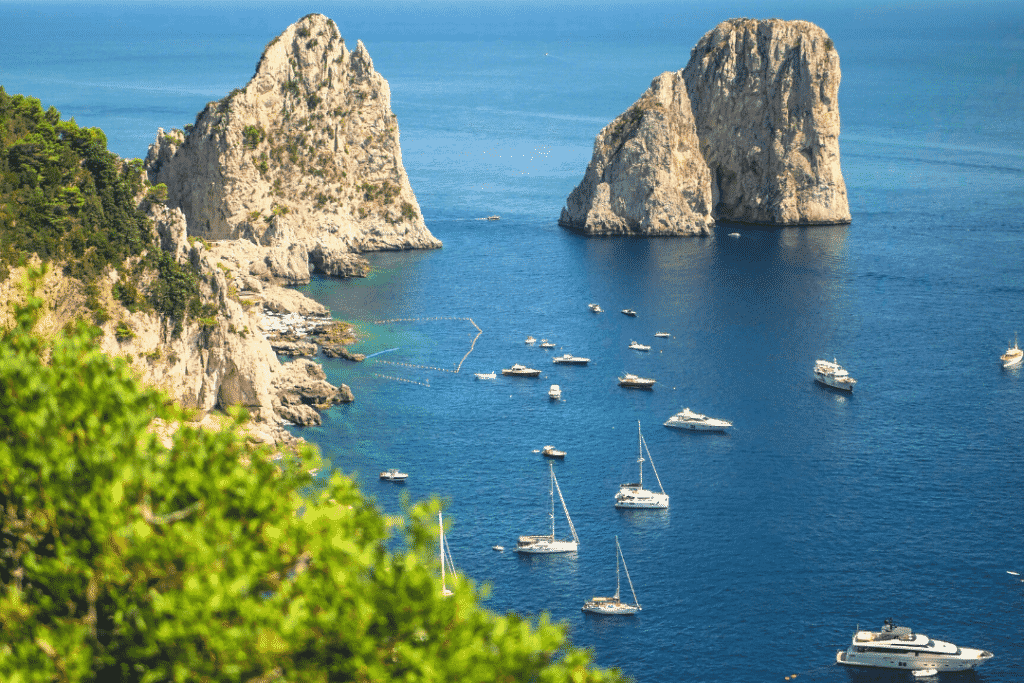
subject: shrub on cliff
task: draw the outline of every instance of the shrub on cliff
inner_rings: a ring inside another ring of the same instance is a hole
[[[0,335],[0,681],[55,681],[601,681],[618,679],[618,673],[592,669],[587,653],[565,646],[563,628],[542,620],[535,627],[514,616],[498,617],[480,608],[472,585],[459,578],[452,598],[441,598],[434,550],[436,503],[413,506],[406,530],[406,551],[387,552],[388,523],[349,480],[336,473],[320,492],[304,498],[299,493],[318,458],[309,447],[285,461],[283,472],[230,428],[219,433],[180,427],[167,447],[146,430],[154,416],[173,421],[183,418],[158,392],[141,389],[123,361],[101,355],[85,327],[46,341],[32,332],[42,302],[29,295],[26,305],[15,308],[16,327]]]

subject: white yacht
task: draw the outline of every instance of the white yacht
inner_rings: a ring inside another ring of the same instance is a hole
[[[541,450],[542,455],[546,457],[563,458],[566,456],[566,452],[558,449],[551,445],[547,445]]]
[[[447,588],[446,583],[446,565],[453,577],[457,576],[451,557],[443,527],[442,514],[439,510],[439,541],[441,568],[442,587],[441,596],[446,597],[453,595],[453,591]]]
[[[628,348],[633,350],[644,351],[650,351],[651,346],[642,344],[635,341],[631,341]]]
[[[496,379],[496,373],[492,372],[488,373],[474,373],[475,379],[481,380]]]
[[[581,610],[590,613],[606,615],[630,615],[634,614],[642,609],[638,603],[632,583],[616,535],[616,570],[617,584],[614,596],[608,597],[594,597],[585,603]],[[620,598],[620,576],[619,567],[620,561],[627,578],[633,598],[633,604],[622,602]]]
[[[531,335],[532,336],[528,336],[525,340],[525,343],[528,345],[534,344],[537,340]]]
[[[510,368],[502,370],[502,374],[508,376],[534,377],[538,377],[541,371],[536,369],[529,368],[520,364],[515,364]]]
[[[560,400],[561,394],[560,386],[556,384],[552,384],[549,390],[548,395],[551,400]]]
[[[379,477],[383,480],[397,482],[405,482],[408,478],[409,474],[398,471],[400,470],[393,468],[380,473]]]
[[[540,348],[555,348],[556,344],[546,339],[542,339],[539,345]]]
[[[660,338],[667,338],[671,336],[670,333],[664,332],[655,332],[654,336]]]
[[[549,462],[551,486],[551,535],[528,535],[520,536],[514,551],[518,553],[529,554],[546,554],[570,552],[576,552],[578,548],[578,537],[566,507],[556,478],[553,471],[553,465]],[[557,540],[555,533],[555,519],[554,494],[557,489],[560,500],[572,534],[572,540]]]
[[[695,413],[688,408],[684,408],[683,410],[669,418],[664,424],[664,426],[695,431],[712,431],[727,432],[732,426],[731,422],[724,420],[712,418],[702,414]]]
[[[836,662],[843,665],[922,671],[929,669],[937,671],[963,671],[973,669],[994,656],[991,652],[977,649],[961,648],[951,643],[932,639],[925,635],[913,632],[910,628],[897,626],[888,618],[880,632],[857,630],[848,649],[837,651]]]
[[[598,303],[590,303],[592,304],[588,304],[588,306],[589,310],[595,313],[599,313],[603,312],[603,308],[602,310]]]
[[[817,360],[815,365],[814,372],[816,381],[831,387],[852,392],[854,386],[856,382],[840,364],[835,359],[831,362],[824,360]]]
[[[561,356],[555,357],[553,359],[553,363],[558,364],[581,365],[586,365],[590,362],[590,358],[580,357],[576,357],[569,353],[566,353]]]
[[[1018,346],[1017,340],[1015,334],[1014,344],[999,358],[1003,363],[1003,368],[1009,368],[1020,364],[1024,358],[1024,350],[1021,350]]]
[[[654,379],[640,377],[630,373],[624,373],[624,375],[618,378],[619,385],[628,388],[651,389],[656,382]]]
[[[637,317],[637,312],[631,309],[623,309],[621,312],[626,315],[632,317]]]
[[[631,509],[665,509],[669,507],[669,497],[664,491],[649,451],[640,431],[640,422],[638,420],[638,445],[639,483],[625,483],[620,485],[620,489],[615,497],[615,507]],[[643,453],[647,449],[647,455],[659,486],[661,493],[643,489],[643,464],[644,460]]]

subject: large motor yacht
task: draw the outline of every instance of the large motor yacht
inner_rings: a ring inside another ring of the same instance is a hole
[[[624,375],[618,378],[619,385],[628,388],[651,389],[656,382],[656,380],[649,378],[645,378],[629,373],[625,373]]]
[[[1008,368],[1013,367],[1021,363],[1024,358],[1024,350],[1020,350],[1015,335],[1015,338],[1013,346],[1008,347],[1007,351],[1000,357],[1004,368]]]
[[[888,618],[880,632],[859,630],[854,634],[849,649],[837,651],[836,662],[844,665],[921,671],[931,669],[937,671],[962,671],[975,668],[994,656],[991,652],[977,649],[961,648],[951,643],[932,639],[923,634],[913,633],[910,628],[897,626]]]
[[[664,424],[664,426],[695,431],[713,431],[726,432],[732,427],[732,423],[728,421],[709,417],[705,415],[696,413],[687,408],[683,410],[669,418]]]
[[[816,381],[831,387],[852,392],[856,381],[835,359],[831,362],[824,360],[817,360],[815,365],[814,372]]]

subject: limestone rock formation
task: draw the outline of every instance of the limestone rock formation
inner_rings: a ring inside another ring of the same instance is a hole
[[[663,73],[631,108],[602,130],[595,141],[593,158],[580,185],[569,195],[558,224],[590,234],[708,235],[715,219],[779,225],[843,224],[851,220],[839,159],[839,57],[825,31],[806,21],[733,19],[720,24],[699,41],[683,71]]]
[[[187,220],[189,234],[211,240],[246,239],[262,246],[285,250],[287,256],[276,255],[258,276],[279,283],[308,281],[307,255],[316,252],[315,267],[331,274],[345,274],[360,263],[347,261],[344,254],[374,250],[441,247],[425,225],[402,162],[397,119],[391,110],[389,84],[374,70],[372,60],[361,42],[350,52],[333,21],[314,13],[296,22],[267,46],[248,85],[217,102],[209,103],[186,133],[160,131],[145,160],[149,182],[167,184],[169,208],[180,208]]]
[[[710,173],[700,153],[685,82],[679,73],[665,73],[653,80],[650,87],[632,107],[603,129],[595,140],[593,156],[582,182],[570,195],[559,221],[560,225],[589,234],[708,235],[714,223],[711,213]]]
[[[720,24],[698,42],[683,73],[694,114],[701,151],[713,175],[712,188],[716,218],[745,222],[789,225],[847,223],[851,218],[840,165],[838,92],[840,77],[839,57],[831,39],[817,25],[804,21],[733,19]]]

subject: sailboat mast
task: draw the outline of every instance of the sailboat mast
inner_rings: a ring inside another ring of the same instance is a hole
[[[626,565],[624,557],[621,552],[621,548],[616,535],[616,544],[618,556],[617,561],[621,560],[623,569],[626,575],[631,591],[633,597],[634,605],[638,610],[642,609],[637,600],[631,579],[628,572],[628,568]],[[617,573],[618,571],[618,563],[617,565]]]
[[[553,473],[553,467],[550,462],[548,467],[552,467],[551,471],[552,481],[559,495],[560,501],[563,508],[563,511],[567,519],[573,538],[574,542],[579,543],[578,536],[568,511],[559,485]],[[554,536],[554,523],[552,524],[553,531],[552,535]],[[552,499],[552,510],[553,508],[553,497]]]
[[[551,510],[550,514],[551,522],[551,531],[552,543],[555,539],[555,533],[554,494],[555,477],[553,473],[553,464],[549,462],[550,480],[550,492]]]
[[[639,484],[641,491],[643,488],[643,442],[640,422],[638,419],[638,460],[640,473],[639,474]]]
[[[442,514],[440,510],[438,515],[439,519],[439,549],[441,565],[442,581],[442,590],[446,591],[445,578],[445,555],[444,551],[445,543],[443,529]]]
[[[617,603],[620,599],[620,582],[619,559],[619,548],[618,541],[616,535],[616,545],[617,549],[616,560],[616,591],[614,597]]]

